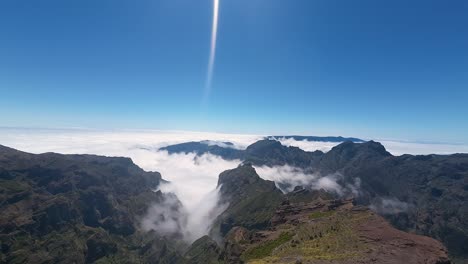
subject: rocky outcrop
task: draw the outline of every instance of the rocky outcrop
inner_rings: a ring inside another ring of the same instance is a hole
[[[468,177],[468,154],[440,155],[411,155],[391,156],[380,143],[372,142],[359,144],[349,143],[339,145],[324,155],[320,163],[315,166],[323,174],[338,171],[344,177],[343,184],[351,184],[359,177],[361,184],[360,193],[356,200],[358,204],[369,205],[386,218],[395,226],[402,230],[431,236],[443,242],[447,247],[452,256],[466,260],[468,256],[468,202],[468,189],[467,185]]]
[[[255,165],[276,166],[288,165],[301,168],[305,168],[310,167],[322,157],[323,152],[319,151],[311,152],[307,152],[297,147],[288,147],[284,146],[279,142],[275,140],[265,140],[257,141],[246,148],[244,160]]]
[[[226,258],[233,263],[340,263],[405,263],[446,264],[450,263],[445,247],[439,242],[431,238],[403,232],[394,228],[381,217],[363,207],[354,207],[351,200],[319,200],[308,203],[293,204],[286,201],[279,207],[272,219],[270,228],[257,231],[249,231],[235,227],[228,233],[226,245],[230,250],[226,250]]]
[[[364,206],[354,206],[354,199],[331,199],[321,191],[312,191],[299,187],[289,194],[279,193],[275,203],[271,203],[272,199],[261,199],[262,195],[271,194],[276,187],[270,182],[260,179],[250,164],[244,164],[233,170],[228,170],[220,175],[221,194],[225,202],[231,202],[230,206],[219,218],[224,239],[222,256],[226,263],[360,263],[450,263],[445,247],[439,242],[431,238],[403,232],[394,228],[385,220]],[[257,220],[264,224],[258,226],[251,223]],[[265,215],[269,216],[268,220],[263,219]]]
[[[190,247],[187,251],[184,256],[184,263],[191,264],[200,264],[198,263],[215,264],[222,263],[223,254],[221,249],[215,241],[208,236],[203,236],[203,237],[195,241]]]
[[[270,219],[276,208],[284,198],[280,190],[277,189],[274,182],[261,179],[258,175],[253,167],[249,164],[244,164],[235,169],[226,171],[220,174],[218,182],[221,196],[220,205],[227,205],[227,209],[219,216],[213,228],[214,232],[219,233],[223,236],[227,234],[233,226],[241,226],[250,229],[257,229],[266,228],[269,224]]]

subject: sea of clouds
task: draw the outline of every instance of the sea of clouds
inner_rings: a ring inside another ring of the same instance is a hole
[[[46,129],[0,128],[0,144],[20,150],[33,153],[53,152],[67,154],[93,154],[109,156],[122,156],[129,157],[144,170],[161,172],[163,179],[170,182],[159,187],[162,192],[175,194],[183,206],[180,215],[169,215],[174,211],[166,209],[176,205],[177,199],[169,199],[165,205],[156,205],[148,212],[148,216],[142,223],[144,228],[166,233],[181,231],[187,241],[191,242],[207,233],[216,217],[226,208],[218,204],[219,193],[217,187],[218,175],[223,171],[237,167],[242,162],[238,160],[226,160],[210,154],[199,156],[192,153],[182,154],[170,154],[166,151],[158,150],[162,147],[185,142],[206,140],[206,144],[243,149],[265,136],[259,135],[249,135],[195,132],[143,130],[118,130],[112,131],[77,129]],[[323,175],[311,174],[290,166],[278,167],[255,167],[261,178],[275,181],[283,192],[289,192],[296,186],[307,186],[313,189],[323,189],[341,195],[352,193],[358,195],[360,182],[345,186],[338,185],[341,174]],[[417,154],[468,152],[467,145],[431,144],[391,141],[383,141],[384,146],[394,155],[399,155],[404,153]],[[296,146],[308,151],[320,150],[326,152],[340,143],[299,141],[291,139],[278,139],[285,146]],[[375,206],[377,211],[385,210],[396,211],[404,209],[402,204],[391,200],[383,200]],[[233,142],[232,146],[222,142]]]

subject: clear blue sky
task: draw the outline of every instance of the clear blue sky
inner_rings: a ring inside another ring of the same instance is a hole
[[[0,126],[81,127],[114,128],[145,128],[278,134],[341,135],[363,137],[468,142],[468,1],[349,0],[220,0],[218,43],[212,92],[205,107],[201,107],[209,54],[212,14],[212,0],[79,0],[2,0],[0,6]]]

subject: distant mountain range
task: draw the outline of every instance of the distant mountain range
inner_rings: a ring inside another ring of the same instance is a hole
[[[329,263],[450,263],[445,250],[447,246],[452,259],[461,263],[468,258],[468,154],[415,156],[409,155],[394,157],[379,143],[373,141],[358,143],[348,141],[338,145],[326,153],[320,151],[308,152],[296,147],[286,147],[276,140],[265,139],[254,143],[243,150],[233,148],[226,142],[222,146],[205,142],[192,142],[165,147],[169,153],[194,152],[199,155],[208,153],[228,159],[241,161],[239,167],[221,173],[218,182],[221,198],[219,203],[229,205],[218,217],[208,235],[187,246],[177,234],[168,236],[142,230],[141,219],[153,204],[163,205],[166,199],[178,199],[172,195],[153,191],[163,180],[159,173],[142,171],[129,158],[113,158],[89,155],[31,154],[0,146],[0,262],[5,263],[248,263]],[[261,179],[255,171],[256,166],[281,166],[285,164],[315,175],[340,174],[338,182],[342,187],[359,183],[358,190],[350,190],[339,195],[321,190],[312,190],[311,186],[297,186],[291,193],[283,194],[274,182]],[[426,235],[442,241],[443,245],[436,240],[420,235]],[[177,211],[177,204],[167,209]],[[399,231],[388,224],[384,218],[391,222]]]
[[[366,141],[358,138],[335,136],[328,136],[324,137],[314,136],[302,136],[292,135],[288,135],[286,136],[270,136],[265,138],[268,139],[293,139],[298,141],[302,141],[307,140],[305,141],[326,142],[335,142],[337,143],[349,141],[356,143],[362,143]]]
[[[167,146],[159,149],[162,150],[166,150],[169,154],[180,153],[194,153],[198,155],[202,155],[208,153],[219,156],[224,157],[222,158],[230,160],[237,159],[242,159],[243,155],[243,151],[241,150],[229,147],[225,147],[215,144],[209,144],[208,141],[202,141],[198,142],[189,142]],[[230,142],[224,142],[222,143],[230,146],[234,145]]]
[[[259,147],[253,145],[245,150],[235,149],[233,142],[217,142],[206,140],[202,141],[196,142],[187,142],[168,146],[160,148],[160,150],[167,150],[170,154],[177,153],[195,153],[198,155],[202,155],[206,153],[217,155],[229,160],[238,159],[246,159],[253,147]],[[283,140],[290,139],[301,141],[330,142],[337,143],[347,142],[362,143],[367,142],[357,138],[333,137],[303,136],[293,136],[270,136],[263,138],[266,140],[271,140],[275,141],[279,139]]]

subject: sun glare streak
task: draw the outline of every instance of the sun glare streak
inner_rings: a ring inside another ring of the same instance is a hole
[[[219,0],[214,0],[213,11],[213,19],[211,39],[210,52],[208,67],[207,73],[207,77],[205,87],[203,101],[203,105],[207,102],[211,89],[213,76],[214,66],[216,54],[216,50],[217,36],[218,27],[219,5]]]

